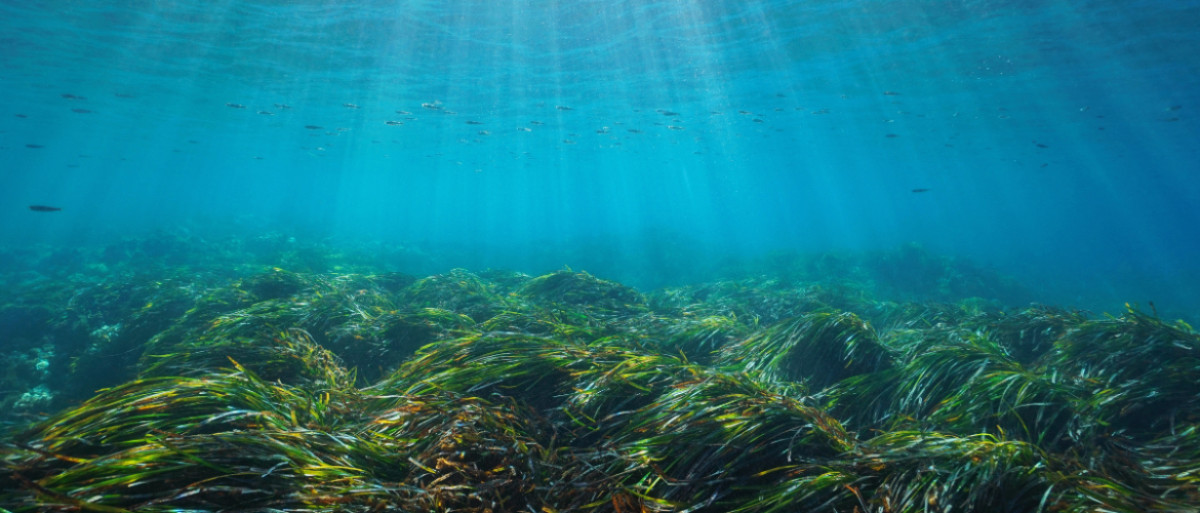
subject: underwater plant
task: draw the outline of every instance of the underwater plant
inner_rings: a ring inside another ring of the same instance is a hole
[[[304,272],[259,267],[234,274],[176,273],[155,281],[143,273],[68,292],[55,287],[4,306],[17,341],[4,349],[5,385],[29,393],[40,385],[58,410],[38,415],[26,409],[6,417],[0,449],[0,508],[9,511],[296,511],[781,512],[785,511],[934,512],[1186,512],[1200,501],[1200,338],[1191,327],[1130,308],[1122,316],[1092,319],[1083,313],[1040,306],[1007,311],[988,301],[901,303],[871,298],[872,287],[805,282],[802,268],[785,278],[766,276],[668,288],[648,294],[583,272],[559,270],[536,277],[514,272],[456,270],[420,278],[398,273]],[[164,251],[181,259],[175,242],[130,251]],[[858,265],[842,258],[816,268]]]

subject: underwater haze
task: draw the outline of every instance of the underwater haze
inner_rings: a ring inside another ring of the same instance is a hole
[[[569,266],[644,288],[717,279],[737,263],[776,256],[914,251],[972,262],[1022,283],[1022,300],[1119,313],[1127,301],[1192,319],[1200,309],[1200,118],[1200,2],[1192,0],[1098,1],[554,1],[8,1],[0,2],[0,246],[69,249],[155,235],[259,238],[412,248],[428,256],[426,269],[391,268],[411,273],[494,267],[537,273]],[[63,209],[32,212],[32,204]]]

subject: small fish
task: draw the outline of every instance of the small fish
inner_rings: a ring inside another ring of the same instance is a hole
[[[439,102],[435,102],[431,103],[427,102],[421,104],[422,107],[431,110],[439,110],[442,108]]]
[[[1034,142],[1035,146],[1039,148],[1045,149],[1050,147],[1046,145],[1041,143]]]
[[[37,149],[44,148],[44,146],[39,144],[28,143],[30,144],[25,144],[25,147],[33,149]]]
[[[537,126],[540,125],[544,125],[544,123],[540,121],[531,121],[530,124],[533,125]]]
[[[320,130],[324,128],[322,126],[312,125],[305,125],[305,127],[304,128],[312,130]]]
[[[659,113],[665,116],[679,116],[679,113],[675,112],[669,111],[660,110]]]
[[[565,111],[569,111],[574,110],[570,107],[561,105],[556,105],[556,109],[558,110]]]
[[[275,114],[269,111],[258,111],[257,114],[264,115],[273,115]]]
[[[130,99],[136,98],[137,96],[133,94],[117,92],[118,93],[114,93],[114,96],[119,98]]]
[[[286,104],[275,103],[274,106],[279,109],[291,109],[292,107]]]
[[[466,124],[471,125],[483,125],[484,123],[477,121],[472,120],[468,120],[467,119]]]
[[[400,121],[386,121],[387,126],[388,125],[395,126],[403,125],[404,123]]]
[[[19,114],[15,114],[16,117],[21,118],[28,118],[28,116],[27,115],[18,113]]]
[[[926,188],[915,188],[910,191],[913,193],[923,193],[928,192],[932,189]]]
[[[352,109],[357,109],[361,108],[357,105],[352,103],[343,103],[343,107],[349,108]]]
[[[245,109],[246,107],[245,105],[234,103],[226,103],[226,106],[233,108],[241,109]]]
[[[527,127],[518,127],[517,129],[518,131],[527,132],[532,132],[532,129]]]
[[[490,131],[484,130],[480,130],[479,132],[478,130],[478,135],[484,135],[482,136],[490,135]]]
[[[883,95],[888,96],[896,96],[900,95],[900,93],[893,91],[885,91],[884,90]]]
[[[76,95],[68,93],[64,93],[60,95],[62,98],[76,100],[86,100],[86,97]]]
[[[634,129],[630,128],[632,129],[627,129],[627,132],[632,133],[638,134],[642,133],[642,131],[638,129]]]
[[[402,110],[398,110],[394,112],[401,115],[411,115],[411,112]]]
[[[753,118],[752,121],[756,123],[763,123],[764,121],[763,119],[759,118]]]
[[[606,134],[610,132],[610,131],[609,127],[603,127],[601,128],[596,130],[597,135],[598,134]]]
[[[443,113],[449,115],[454,115],[459,114],[455,111],[447,110],[444,110]]]
[[[681,126],[673,125],[668,125],[667,128],[673,130],[684,130],[685,128]]]
[[[73,107],[72,112],[84,114],[92,113],[94,111],[92,111],[88,109],[78,108],[74,108]]]
[[[748,115],[752,114],[752,112],[744,110],[740,110],[739,109],[738,114],[743,115]]]
[[[575,144],[575,141],[568,139],[564,139],[562,142],[565,144]]]
[[[48,206],[44,205],[29,205],[29,210],[37,212],[55,212],[63,210],[59,207]]]
[[[898,134],[892,133],[889,133],[885,134],[886,139],[887,138],[898,138],[899,136]]]

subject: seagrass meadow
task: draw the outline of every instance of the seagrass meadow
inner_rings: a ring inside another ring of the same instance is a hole
[[[1200,307],[1200,0],[0,0],[0,513],[1200,513]]]
[[[166,245],[206,256],[193,261],[163,256],[163,241],[133,241],[105,267],[63,265],[62,253],[4,253],[9,262],[51,261],[70,276],[31,281],[28,269],[4,274],[4,433],[0,456],[0,507],[3,511],[170,512],[188,511],[460,512],[1189,512],[1200,502],[1200,338],[1190,326],[1132,306],[1117,315],[1100,315],[1039,305],[1011,306],[978,297],[890,300],[886,274],[862,261],[862,281],[830,281],[798,259],[792,272],[761,273],[645,292],[585,272],[565,269],[534,275],[510,271],[453,269],[422,276],[370,271],[371,263],[344,254],[319,261],[342,270],[313,269],[300,251],[270,257],[282,266],[266,266],[247,252],[222,256],[178,240]],[[966,279],[982,293],[1004,291],[1004,279],[965,275],[961,263],[928,257],[942,268],[946,288]],[[75,253],[78,263],[104,257]]]

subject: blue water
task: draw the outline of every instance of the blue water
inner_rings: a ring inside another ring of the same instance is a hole
[[[547,256],[548,248],[601,246],[650,261],[671,247],[703,260],[784,250],[819,253],[885,250],[914,242],[937,254],[967,258],[1024,280],[1053,304],[1100,305],[1116,312],[1123,301],[1170,303],[1176,311],[1200,312],[1200,128],[1200,1],[583,1],[2,1],[0,8],[0,244],[85,245],[162,229],[202,226],[463,249],[481,264],[520,268],[533,262],[572,265],[571,252]],[[62,213],[31,213],[29,204],[60,205]]]

